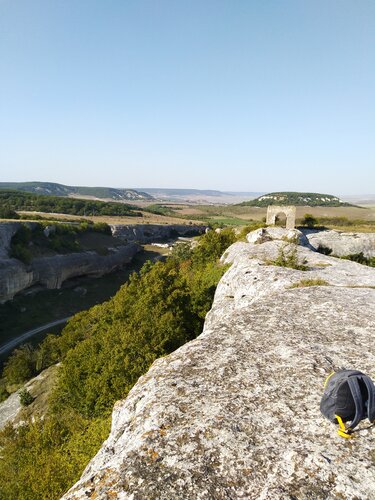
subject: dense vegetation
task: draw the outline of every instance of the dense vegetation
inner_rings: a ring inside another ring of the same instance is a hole
[[[301,261],[298,256],[296,243],[285,243],[285,245],[280,247],[276,259],[272,260],[266,261],[267,265],[273,265],[281,267],[285,267],[299,270],[304,271],[308,270],[305,260]]]
[[[307,206],[328,206],[333,207],[352,206],[348,203],[341,202],[338,197],[326,194],[313,193],[291,192],[274,192],[263,195],[253,200],[241,203],[239,206],[245,206],[266,207],[270,205],[284,205]]]
[[[174,206],[172,210],[172,208],[165,205],[157,204],[153,204],[148,206],[144,209],[144,210],[150,213],[157,214],[155,215],[172,216],[178,216],[175,214],[175,210],[179,210],[179,208]]]
[[[328,227],[351,227],[355,228],[363,226],[375,226],[375,221],[371,220],[355,219],[350,219],[344,216],[334,216],[330,217],[326,216],[316,217],[311,214],[305,214],[303,218],[299,221],[302,226],[319,229],[325,229]]]
[[[79,477],[84,467],[107,436],[113,403],[126,395],[137,380],[149,367],[155,359],[171,352],[201,332],[205,315],[210,308],[217,283],[225,270],[217,260],[235,239],[234,233],[228,229],[218,233],[212,231],[202,237],[198,246],[192,250],[188,245],[181,245],[166,262],[146,263],[139,274],[133,274],[130,279],[111,300],[72,317],[60,336],[49,335],[36,350],[26,346],[17,349],[4,368],[2,384],[8,388],[21,383],[52,364],[61,361],[58,383],[52,395],[49,411],[45,418],[31,421],[16,429],[8,427],[0,435],[1,456],[0,469],[0,498],[28,499],[57,498]]]
[[[34,211],[48,213],[58,213],[85,216],[101,215],[122,216],[140,216],[143,215],[133,207],[127,204],[122,203],[97,201],[63,197],[52,196],[33,194],[25,192],[12,190],[0,190],[0,209],[2,212],[27,211]]]
[[[132,200],[138,199],[143,200],[148,200],[153,198],[149,194],[129,189],[121,189],[105,187],[70,186],[49,182],[0,182],[0,189],[17,190],[28,192],[36,194],[58,196],[69,196],[73,195],[78,196],[90,196],[105,199],[112,199],[117,201]]]
[[[37,223],[29,224],[25,223],[21,224],[18,230],[12,238],[10,248],[10,257],[16,258],[27,264],[31,261],[33,256],[37,250],[49,249],[58,253],[63,253],[82,250],[77,237],[81,234],[88,232],[96,232],[111,235],[111,229],[106,223],[92,223],[87,221],[76,224],[69,223],[67,224],[55,224],[51,226],[47,223]],[[49,233],[45,234],[45,228],[49,225]]]
[[[363,252],[361,252],[356,254],[352,254],[342,257],[342,258],[350,260],[371,267],[375,267],[375,257],[368,257],[364,256]]]

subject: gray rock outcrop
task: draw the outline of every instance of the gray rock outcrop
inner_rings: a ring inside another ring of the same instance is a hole
[[[177,235],[182,236],[192,236],[202,234],[206,231],[206,226],[198,225],[168,225],[146,224],[139,224],[137,225],[111,225],[112,235],[125,241],[130,242],[137,242],[141,244],[153,242],[154,241],[173,237]]]
[[[375,257],[375,233],[365,233],[343,232],[332,230],[326,230],[322,231],[314,230],[305,230],[303,231],[307,238],[310,245],[315,249],[316,249],[321,245],[332,250],[332,254],[339,256],[345,256],[354,254],[363,253],[366,258]]]
[[[31,286],[38,284],[51,289],[60,288],[63,282],[70,278],[80,276],[100,276],[108,273],[123,265],[130,263],[134,256],[140,249],[139,245],[134,243],[130,243],[125,245],[114,248],[108,255],[100,255],[93,251],[75,253],[38,258],[34,259],[29,265],[24,264],[16,259],[0,259],[0,302],[4,302],[13,298],[15,294]]]
[[[115,405],[110,436],[84,472],[80,480],[63,498],[68,499],[100,498],[139,499],[305,499],[375,499],[375,436],[372,428],[358,432],[354,439],[347,441],[336,435],[336,426],[323,418],[319,410],[324,380],[331,371],[340,367],[356,368],[374,376],[375,356],[375,269],[352,262],[322,255],[299,245],[296,257],[309,268],[305,271],[272,265],[272,261],[282,252],[290,252],[295,248],[284,241],[271,239],[262,243],[235,243],[224,253],[223,262],[232,264],[219,283],[212,309],[207,317],[202,335],[170,355],[156,361],[146,375],[140,378],[125,400]]]

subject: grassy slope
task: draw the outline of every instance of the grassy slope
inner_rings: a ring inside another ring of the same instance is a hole
[[[89,196],[101,199],[122,200],[132,200],[136,197],[147,200],[152,200],[152,196],[146,193],[142,193],[134,190],[126,189],[119,189],[107,187],[70,186],[55,183],[45,182],[28,182],[22,183],[0,182],[0,189],[14,189],[32,193],[59,196],[82,195]]]
[[[305,205],[308,199],[309,206],[326,206],[339,207],[351,205],[347,203],[341,203],[339,199],[333,195],[318,193],[290,192],[272,192],[274,193],[269,193],[253,200],[247,201],[240,204],[244,206],[262,206],[266,207],[270,205],[292,205],[301,206]],[[272,199],[273,196],[276,199]]]

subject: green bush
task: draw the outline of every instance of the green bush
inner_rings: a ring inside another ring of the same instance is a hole
[[[25,264],[30,264],[32,257],[30,249],[22,244],[22,243],[11,244],[11,249],[9,254],[11,258],[14,258],[19,260]]]
[[[318,221],[313,215],[309,214],[305,214],[304,217],[301,222],[302,225],[308,227],[308,228],[312,228],[317,225]]]
[[[287,244],[279,247],[278,255],[275,260],[266,261],[268,265],[273,265],[283,267],[292,268],[297,270],[306,271],[308,270],[308,268],[305,261],[301,262],[298,257],[297,249],[297,245],[294,244],[290,245]]]
[[[31,394],[26,388],[24,388],[20,390],[19,395],[20,402],[22,406],[29,406],[34,400],[35,399]]]
[[[17,385],[22,383],[36,375],[35,351],[30,344],[26,344],[14,350],[10,358],[5,363],[3,371],[3,377],[8,385]]]
[[[15,211],[10,208],[6,206],[0,206],[0,219],[19,219],[20,217]]]
[[[350,260],[358,263],[372,267],[375,267],[375,257],[371,257],[369,258],[364,256],[363,252],[359,252],[361,253],[347,255],[342,257],[344,259]]]
[[[0,434],[1,457],[0,464],[0,498],[16,500],[57,499],[73,484],[78,480],[87,463],[97,451],[103,441],[108,435],[110,427],[110,419],[85,419],[72,412],[67,412],[30,422],[16,428],[6,427]]]
[[[191,258],[193,253],[193,250],[190,242],[183,242],[175,245],[172,250],[172,256],[178,260],[181,261],[187,260]]]
[[[325,255],[331,255],[332,253],[332,249],[324,245],[320,244],[319,244],[317,248],[317,252],[318,252]]]
[[[1,402],[7,399],[9,396],[10,395],[7,389],[6,388],[5,382],[4,380],[0,380],[0,402]]]

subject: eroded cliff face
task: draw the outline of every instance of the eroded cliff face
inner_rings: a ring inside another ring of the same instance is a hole
[[[117,225],[111,226],[113,236],[123,241],[125,245],[110,249],[108,255],[102,256],[93,251],[74,253],[33,259],[29,266],[16,259],[11,259],[8,255],[11,239],[22,223],[18,222],[10,223],[0,223],[0,303],[10,300],[18,293],[34,285],[39,284],[51,289],[60,287],[65,280],[73,277],[89,275],[100,276],[108,273],[123,265],[130,263],[135,254],[141,250],[140,244],[178,235],[184,236],[204,233],[206,226],[178,225]],[[36,223],[25,223],[31,227]]]
[[[286,233],[271,230],[248,237],[250,241],[231,245],[222,260],[232,264],[218,286],[212,310],[207,316],[203,333],[199,337],[168,356],[156,361],[146,375],[140,378],[125,400],[117,403],[114,408],[111,434],[84,472],[80,481],[65,495],[64,499],[100,498],[137,499],[212,499],[337,498],[362,499],[375,498],[375,438],[373,429],[363,430],[350,442],[336,435],[336,426],[324,419],[319,410],[324,380],[331,371],[340,367],[356,368],[374,376],[375,356],[375,270],[356,263],[325,256],[299,246],[297,257],[309,267],[305,271],[269,265],[287,243],[277,238],[286,238]],[[317,279],[324,280],[326,286],[290,287],[295,284]]]
[[[206,226],[198,225],[169,225],[149,224],[127,225],[122,225],[118,224],[116,225],[111,225],[112,234],[116,237],[128,242],[149,243],[161,239],[172,237],[176,235],[183,236],[192,236],[202,234],[206,231]]]
[[[128,244],[115,248],[107,255],[102,256],[93,251],[75,253],[38,258],[34,259],[29,265],[24,264],[18,260],[6,258],[0,259],[0,303],[12,299],[15,294],[34,285],[39,284],[50,289],[60,288],[63,282],[70,278],[78,276],[100,276],[108,273],[123,265],[130,263],[136,253],[140,250],[140,246],[134,243]]]

